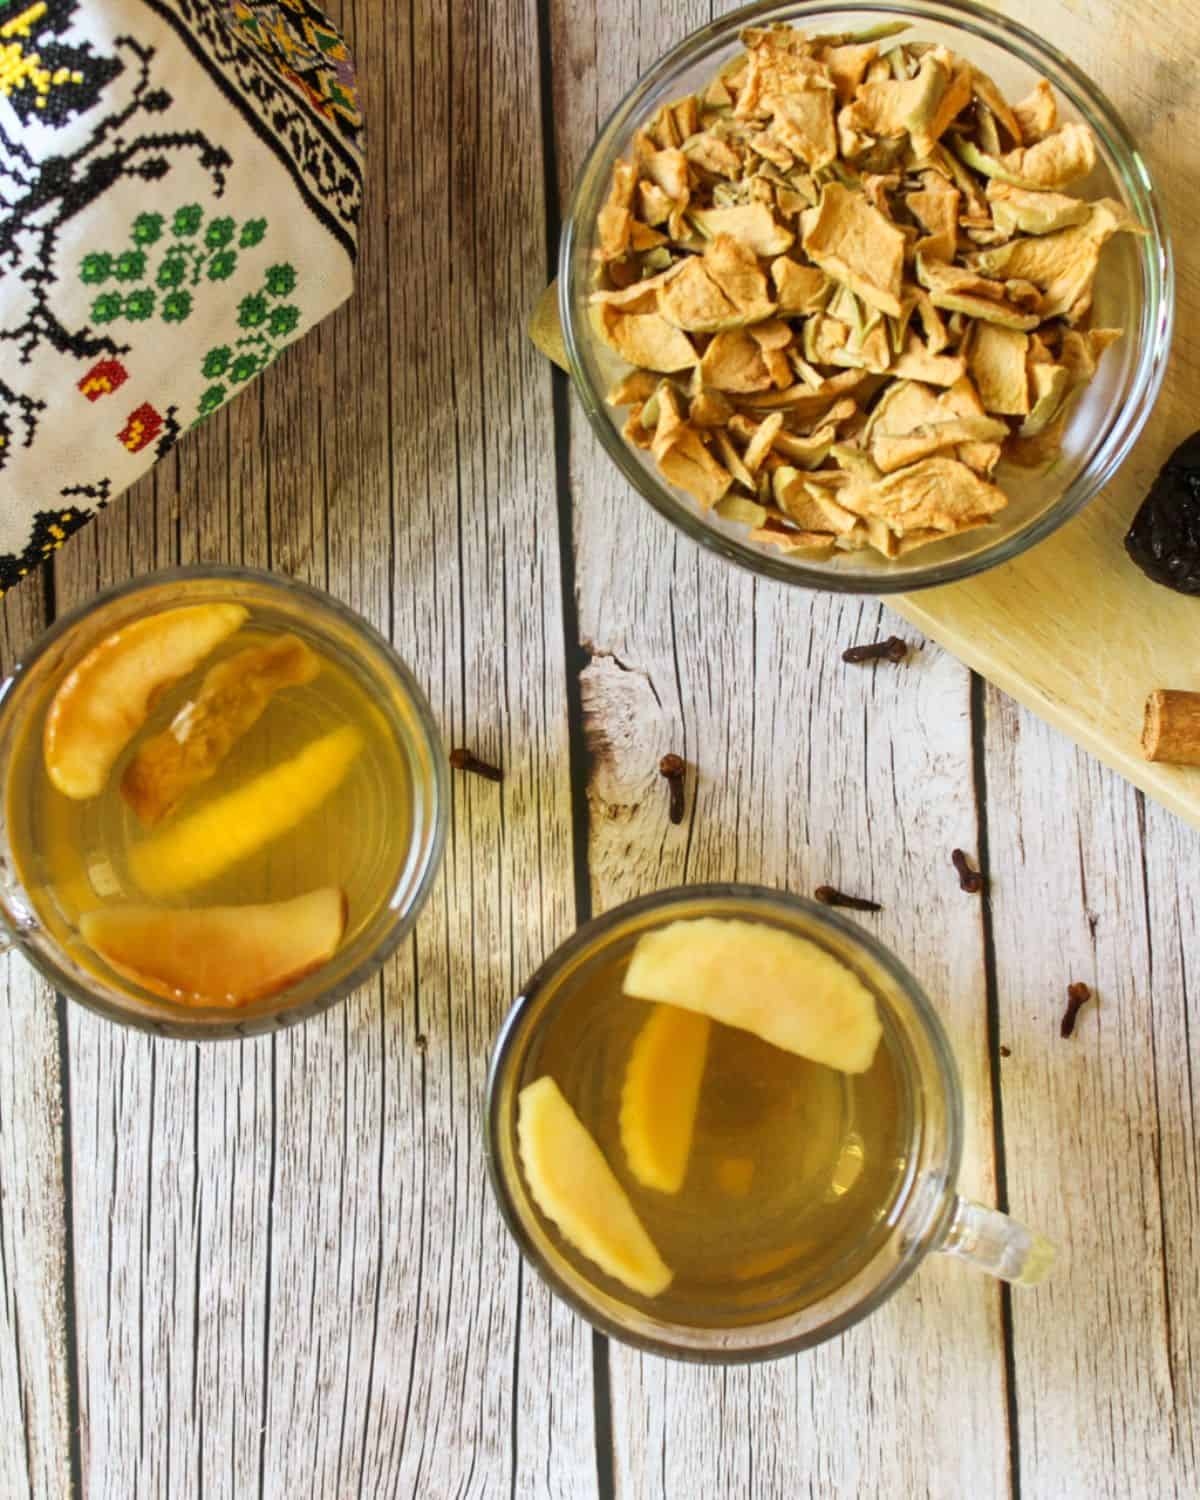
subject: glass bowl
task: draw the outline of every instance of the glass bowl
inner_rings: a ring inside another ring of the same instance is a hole
[[[5,775],[0,807],[0,953],[14,947],[60,992],[108,1018],[160,1036],[193,1041],[245,1037],[286,1027],[319,1014],[372,977],[412,927],[439,870],[449,820],[449,770],[432,712],[414,677],[386,639],[360,616],[328,594],[293,579],[244,568],[206,564],[140,576],[96,596],[49,628],[0,684],[0,765]],[[39,899],[37,879],[26,885],[28,870],[37,870],[28,855],[21,855],[31,753],[39,757],[46,706],[65,674],[96,644],[129,623],[170,607],[236,601],[274,629],[295,631],[359,683],[378,713],[379,733],[392,738],[403,767],[407,827],[403,844],[386,849],[381,899],[350,928],[332,958],[279,991],[237,1006],[190,1005],[165,999],[132,982],[123,983],[87,954],[75,930],[49,899]]]
[[[1160,201],[1145,163],[1111,103],[1074,64],[1031,31],[968,0],[929,0],[898,6],[870,1],[837,7],[803,0],[798,3],[751,5],[699,30],[662,58],[617,107],[593,145],[575,190],[560,250],[558,304],[575,388],[601,444],[635,488],[662,515],[704,547],[761,575],[811,588],[854,593],[908,592],[957,580],[1010,560],[1069,520],[1108,482],[1136,442],[1160,389],[1168,356],[1174,311],[1173,262]],[[1059,458],[1044,472],[1001,465],[996,478],[1011,500],[996,522],[890,561],[869,552],[838,554],[826,561],[790,556],[749,540],[745,527],[702,513],[693,500],[659,478],[652,456],[633,447],[620,433],[625,411],[606,406],[604,394],[628,367],[594,335],[588,315],[597,214],[608,193],[614,162],[630,153],[633,133],[664,103],[696,90],[739,50],[742,27],[786,21],[815,32],[856,31],[892,20],[909,21],[908,39],[943,43],[989,73],[1009,98],[1021,98],[1043,76],[1057,91],[1062,118],[1086,121],[1095,134],[1099,162],[1089,178],[1071,189],[1089,197],[1118,198],[1148,233],[1119,235],[1106,246],[1095,286],[1094,325],[1122,327],[1126,335],[1102,357],[1096,378],[1075,405]]]

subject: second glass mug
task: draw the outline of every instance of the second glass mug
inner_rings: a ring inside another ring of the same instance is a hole
[[[649,1352],[707,1363],[741,1363],[778,1357],[811,1347],[844,1331],[890,1298],[931,1252],[949,1253],[990,1274],[1015,1284],[1033,1285],[1047,1274],[1055,1254],[1049,1242],[1016,1220],[957,1194],[963,1140],[962,1101],[958,1071],[941,1023],[918,982],[886,949],[853,923],[807,899],[753,885],[688,886],[631,901],[584,926],[551,956],[516,999],[497,1037],[489,1074],[485,1129],[489,1169],[498,1204],[522,1252],[554,1292],[603,1332]],[[891,1058],[903,1086],[911,1121],[900,1183],[880,1222],[877,1248],[840,1284],[821,1287],[811,1301],[783,1317],[759,1316],[729,1326],[702,1326],[655,1315],[653,1302],[632,1295],[576,1253],[565,1252],[562,1238],[533,1204],[521,1165],[517,1136],[518,1094],[537,1075],[539,1042],[556,1008],[570,1005],[599,971],[628,957],[641,934],[671,921],[713,917],[764,922],[813,941],[854,971],[875,997]]]
[[[0,766],[5,774],[0,796],[0,952],[15,947],[61,992],[110,1018],[157,1034],[195,1040],[248,1036],[304,1020],[322,1011],[363,983],[385,960],[413,924],[436,875],[444,846],[448,816],[448,767],[436,726],[421,690],[390,644],[359,616],[322,591],[279,575],[229,566],[201,565],[141,576],[101,594],[53,625],[12,669],[0,688]],[[38,734],[49,696],[63,677],[91,648],[125,625],[159,611],[208,602],[237,603],[262,612],[277,627],[307,637],[321,653],[331,656],[365,688],[402,763],[407,817],[405,847],[392,850],[392,871],[382,900],[325,964],[280,991],[236,1008],[193,1007],[142,994],[105,976],[73,956],[71,934],[52,930],[23,881],[14,850],[13,797],[23,793],[12,781],[25,735]]]

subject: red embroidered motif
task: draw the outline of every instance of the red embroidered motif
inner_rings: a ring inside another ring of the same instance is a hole
[[[94,402],[103,396],[114,392],[129,379],[128,373],[118,359],[107,358],[100,361],[82,377],[78,384],[78,388],[90,402]]]
[[[139,452],[158,437],[164,425],[164,419],[153,407],[150,403],[144,403],[131,413],[124,428],[116,435],[129,452],[135,453]]]

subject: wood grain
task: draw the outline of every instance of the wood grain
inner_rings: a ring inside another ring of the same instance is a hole
[[[478,1106],[490,1037],[521,979],[570,928],[571,848],[552,458],[513,438],[549,427],[549,381],[521,337],[519,312],[544,275],[537,73],[517,63],[535,48],[533,12],[488,16],[415,5],[402,20],[370,5],[357,16],[369,114],[395,122],[372,157],[358,296],[84,535],[58,565],[59,605],[69,607],[105,581],[183,558],[247,560],[330,588],[392,637],[427,688],[446,732],[505,762],[504,787],[456,786],[448,867],[416,935],[378,982],[308,1027],[235,1048],[193,1049],[131,1036],[79,1014],[70,1020],[76,1191],[85,1493],[280,1495],[296,1480],[296,1433],[309,1433],[301,1469],[313,1494],[582,1494],[594,1477],[590,1381],[564,1383],[548,1421],[543,1394],[564,1365],[587,1364],[588,1335],[524,1275],[485,1188]],[[526,122],[520,149],[474,150],[513,118]],[[435,202],[438,228],[397,206]],[[462,256],[451,279],[443,247],[453,240]],[[493,73],[506,87],[482,94],[477,83]]]
[[[872,927],[922,974],[940,1005],[963,1063],[971,1119],[967,1175],[972,1192],[994,1195],[980,903],[958,893],[948,850],[976,845],[968,674],[954,661],[919,643],[908,667],[850,668],[839,660],[842,647],[883,631],[883,610],[865,601],[814,598],[757,581],[698,552],[643,506],[631,527],[632,496],[599,449],[574,405],[569,436],[581,639],[591,658],[582,675],[582,708],[591,757],[589,853],[592,899],[597,911],[649,889],[704,879],[742,879],[806,891],[825,880],[874,895],[886,908]],[[616,1492],[631,1496],[1007,1493],[1009,1464],[999,1292],[954,1268],[937,1265],[867,1325],[802,1359],[753,1370],[703,1371],[611,1348]],[[608,109],[669,41],[655,8],[630,3],[606,14],[613,32],[637,39],[640,49],[601,47],[575,6],[556,6],[554,58],[566,60],[555,114],[564,189]],[[693,767],[686,824],[672,828],[656,761],[668,749],[685,756]],[[705,17],[687,9],[672,19],[678,35]],[[596,80],[589,90],[572,85],[580,65]],[[899,1347],[910,1351],[902,1370],[893,1357]]]
[[[1149,829],[1141,796],[1008,700],[994,693],[988,703],[988,793],[1001,1033],[1012,1054],[1002,1062],[1007,1173],[1012,1200],[1063,1247],[1060,1272],[1034,1296],[1012,1298],[1024,1493],[1169,1496],[1194,1494],[1197,1481],[1196,1384],[1191,1357],[1198,1292],[1194,1253],[1197,1164],[1185,939],[1196,911],[1171,872],[1193,867],[1200,851],[1197,835],[1160,812]],[[1081,1011],[1073,1037],[1058,1036],[1068,981],[1086,981],[1097,997]],[[1056,941],[1030,940],[1040,913],[1053,912]]]
[[[59,610],[132,573],[182,560],[246,561],[325,585],[391,636],[426,688],[445,736],[505,765],[503,785],[456,779],[445,871],[416,930],[376,981],[317,1023],[254,1042],[198,1048],[141,1038],[67,1006],[60,1034],[53,998],[20,959],[8,959],[0,1031],[0,1496],[87,1497],[553,1497],[557,1500],[888,1495],[1033,1500],[1181,1500],[1200,1490],[1200,1167],[1189,1000],[1197,991],[1196,835],[920,637],[904,667],[845,668],[840,648],[896,628],[889,611],[866,601],[801,596],[720,567],[678,538],[624,487],[522,332],[547,272],[545,169],[562,192],[603,116],[636,75],[709,12],[695,0],[620,0],[612,5],[349,0],[338,9],[358,52],[372,137],[357,296],[63,551],[48,596],[33,577],[4,602],[4,662]],[[1064,1246],[1056,1280],[1010,1299],[954,1263],[931,1262],[881,1314],[813,1355],[754,1370],[702,1371],[611,1348],[550,1298],[508,1241],[484,1182],[480,1112],[488,1045],[511,994],[582,915],[667,883],[733,877],[807,889],[824,880],[876,896],[886,909],[865,920],[924,980],[949,1026],[969,1098],[966,1190],[1025,1215]],[[1196,301],[1193,0],[1178,4],[1007,4],[1092,70],[1130,121],[1168,194],[1181,254],[1182,327]],[[1194,354],[1181,339],[1163,401],[1131,466],[1079,528],[1089,560],[1188,421]],[[1097,643],[1188,626],[1157,593],[1127,621],[1106,584],[1090,602]],[[688,757],[688,817],[670,826],[656,759],[670,749]],[[947,858],[958,845],[990,863],[990,905],[960,893]],[[1098,992],[1070,1042],[1056,1034],[1067,981],[1081,977]],[[1063,642],[1063,660],[1086,673],[1087,634]],[[1026,564],[1054,568],[1054,540]]]
[[[268,1213],[265,1191],[271,1143],[270,1041],[199,1050],[185,1043],[152,1041],[69,1005],[67,1028],[71,1089],[71,1135],[83,1494],[254,1494],[258,1487],[265,1313],[263,1259]],[[236,408],[218,416],[77,538],[56,560],[56,600],[61,611],[84,601],[103,583],[208,554],[240,562],[241,550],[216,545],[254,523],[265,534],[261,497],[229,471]],[[202,518],[197,480],[220,475],[219,506]]]
[[[51,1500],[68,1493],[71,1482],[72,1408],[70,1388],[71,1292],[68,1282],[68,1227],[64,1177],[60,1028],[52,991],[22,957],[11,955],[2,960],[4,999],[0,1009],[0,1495]],[[45,581],[39,572],[5,599],[0,617],[0,660],[6,673],[45,625]]]

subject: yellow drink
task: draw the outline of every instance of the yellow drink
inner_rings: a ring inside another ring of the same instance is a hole
[[[68,658],[24,715],[10,762],[6,791],[11,847],[19,876],[43,926],[80,964],[127,988],[133,981],[110,970],[79,936],[80,916],[110,907],[235,908],[290,900],[319,888],[337,888],[344,897],[343,947],[376,918],[393,893],[413,840],[413,784],[392,718],[395,707],[363,676],[343,646],[288,614],[255,600],[245,621],[182,676],[151,697],[150,712],[114,760],[97,795],[65,796],[47,771],[46,724],[56,692],[77,662]],[[190,717],[196,752],[213,760],[198,780],[184,782],[176,803],[148,814],[130,795],[134,770],[187,732]],[[242,662],[258,662],[290,641],[309,670],[263,694],[254,714],[238,703]],[[211,707],[211,721],[196,732],[197,705]]]
[[[742,1030],[711,1021],[691,1136],[683,1179],[673,1192],[646,1185],[621,1128],[622,1096],[634,1048],[658,1008],[622,993],[627,952],[581,973],[562,1003],[550,1006],[522,1062],[521,1084],[549,1074],[608,1160],[659,1254],[674,1274],[667,1289],[648,1300],[606,1277],[549,1225],[559,1250],[581,1274],[618,1297],[651,1310],[656,1318],[697,1327],[729,1327],[792,1314],[843,1284],[877,1253],[904,1176],[911,1125],[903,1084],[885,1037],[866,1073],[846,1074],[782,1050]],[[663,1105],[669,1113],[673,1080],[668,1058],[662,1070]]]

